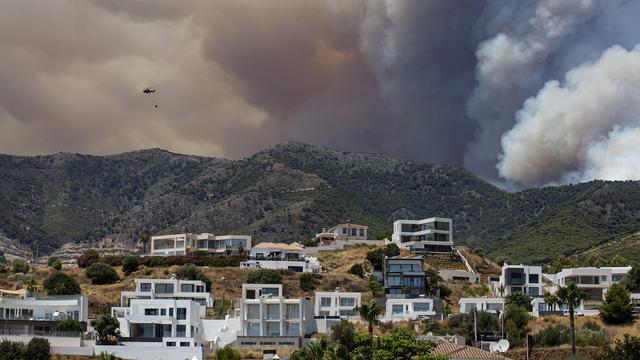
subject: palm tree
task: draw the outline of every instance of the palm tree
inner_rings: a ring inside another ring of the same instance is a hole
[[[560,300],[556,294],[550,293],[546,293],[544,296],[544,301],[549,307],[550,311],[554,311],[556,306],[556,305],[560,303]]]
[[[501,284],[497,289],[500,295],[500,297],[504,297],[505,288],[504,285]]]
[[[358,307],[356,309],[361,317],[368,323],[368,330],[371,335],[373,335],[373,329],[374,325],[378,325],[381,321],[377,318],[383,314],[384,314],[385,309],[376,303],[375,300],[371,300],[367,303],[364,303]]]
[[[560,287],[557,293],[558,299],[563,303],[567,304],[569,313],[570,321],[572,348],[572,353],[574,357],[576,355],[575,334],[574,309],[575,307],[579,306],[580,302],[588,298],[588,294],[582,289],[578,288],[574,282],[570,282],[566,287]]]
[[[143,253],[146,253],[146,249],[148,244],[150,241],[150,235],[148,231],[147,230],[143,230],[140,234],[139,236],[139,240],[140,242],[143,246]]]

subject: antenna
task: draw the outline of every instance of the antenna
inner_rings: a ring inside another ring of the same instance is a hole
[[[509,349],[510,345],[508,340],[506,339],[502,339],[496,344],[497,350],[497,351],[502,353],[507,351]]]

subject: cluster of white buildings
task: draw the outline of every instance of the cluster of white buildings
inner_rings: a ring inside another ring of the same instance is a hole
[[[622,280],[632,267],[581,267],[564,269],[555,274],[542,273],[542,266],[526,265],[514,265],[504,264],[499,280],[490,282],[494,297],[467,298],[460,298],[459,303],[461,313],[470,313],[475,310],[481,311],[500,312],[504,311],[504,297],[514,293],[518,293],[529,296],[532,301],[532,316],[538,316],[549,314],[563,314],[567,308],[566,304],[551,305],[546,303],[543,296],[547,293],[556,293],[560,287],[566,286],[570,283],[574,283],[587,293],[588,297],[575,309],[578,315],[591,316],[599,315],[598,307],[602,304],[607,291],[612,285]]]

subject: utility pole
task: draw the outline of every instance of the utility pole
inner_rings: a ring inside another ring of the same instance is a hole
[[[474,337],[476,344],[478,340],[477,333],[477,319],[476,315],[477,313],[477,309],[474,309],[473,316],[474,314]]]

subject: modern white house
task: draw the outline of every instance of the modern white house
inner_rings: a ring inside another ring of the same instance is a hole
[[[29,295],[25,289],[20,290],[0,290],[0,337],[15,341],[27,342],[34,337],[43,337],[49,340],[53,353],[68,354],[93,355],[93,348],[84,344],[80,333],[59,332],[55,329],[59,321],[71,319],[79,321],[83,329],[87,329],[88,304],[87,297],[83,295],[57,296],[49,296]]]
[[[392,241],[396,243],[401,248],[407,249],[412,252],[427,253],[448,253],[452,251],[453,245],[453,241],[452,220],[448,218],[433,217],[433,218],[418,220],[398,220],[394,222],[393,227]]]
[[[426,273],[424,270],[424,258],[421,256],[396,256],[392,257],[384,257],[382,266],[383,268],[382,275],[385,294],[387,298],[414,298],[422,295],[426,295]]]
[[[163,299],[192,300],[200,305],[199,312],[200,318],[205,316],[207,307],[213,307],[214,301],[213,295],[207,291],[205,282],[197,280],[183,280],[177,279],[173,273],[169,279],[134,279],[136,288],[135,291],[122,291],[120,305],[127,308],[133,299]]]
[[[321,272],[321,266],[317,258],[304,255],[304,247],[298,243],[286,244],[288,243],[280,243],[264,242],[255,245],[251,250],[249,260],[245,261],[240,264],[240,268],[251,269],[268,269],[289,270],[297,272]]]
[[[502,296],[506,296],[515,293],[519,293],[533,297],[539,297],[543,295],[543,283],[542,266],[527,265],[510,265],[505,263],[503,266],[499,282],[494,290],[495,294],[500,294],[500,286],[503,290]]]
[[[243,235],[216,235],[209,233],[194,234],[192,233],[175,234],[161,235],[151,237],[151,246],[150,255],[184,255],[191,251],[205,251],[214,254],[240,253],[251,250],[252,242],[251,236]]]
[[[240,306],[241,329],[235,344],[238,348],[258,348],[271,347],[275,349],[285,348],[296,349],[303,346],[303,336],[315,332],[315,323],[313,319],[313,306],[309,300],[298,298],[288,298],[283,295],[283,288],[281,284],[242,284],[242,296]]]
[[[424,297],[410,298],[406,299],[398,298],[388,298],[386,301],[386,310],[384,318],[380,319],[383,321],[393,321],[414,320],[436,315],[433,298],[422,296]]]
[[[355,320],[360,318],[356,308],[361,305],[361,292],[344,292],[337,289],[332,292],[315,292],[314,315],[316,324],[316,328],[319,333],[330,333],[333,327],[339,324],[342,319],[351,320]]]
[[[461,298],[459,301],[460,313],[468,314],[474,311],[482,311],[492,313],[502,313],[504,309],[504,299],[499,297],[488,297],[484,297],[472,298]]]

